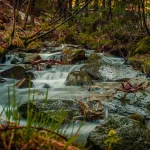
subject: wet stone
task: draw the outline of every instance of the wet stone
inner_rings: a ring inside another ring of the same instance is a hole
[[[5,83],[7,81],[5,79],[1,78],[0,79],[0,83]]]
[[[15,66],[11,68],[1,72],[0,75],[5,78],[10,78],[19,79],[23,79],[25,76],[25,69],[23,67],[19,66]]]
[[[119,141],[117,141],[117,143],[113,145],[113,149],[118,150],[149,150],[150,146],[150,133],[147,128],[138,121],[133,120],[123,116],[117,115],[109,115],[109,116],[104,122],[102,125],[98,126],[91,132],[90,133],[87,140],[86,147],[87,148],[90,150],[102,150],[106,149],[106,146],[104,142],[107,138],[108,140],[108,134],[110,130],[115,130],[118,137],[119,137]]]
[[[81,86],[82,85],[91,85],[93,83],[92,80],[89,75],[82,71],[73,71],[75,72],[70,72],[68,75],[67,80],[66,78],[65,84],[69,86],[73,85],[73,86],[77,85]]]
[[[37,112],[39,112],[39,110],[36,105],[31,102],[30,101],[28,105],[28,103],[23,104],[18,107],[18,110],[21,115],[23,118],[27,118],[27,114],[28,106],[29,104],[29,110],[32,111],[32,116],[34,117]]]

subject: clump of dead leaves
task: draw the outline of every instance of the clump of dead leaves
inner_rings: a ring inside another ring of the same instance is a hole
[[[53,131],[46,129],[38,127],[33,127],[31,126],[29,131],[30,135],[27,136],[27,127],[25,126],[19,126],[14,123],[7,122],[3,120],[0,120],[1,124],[0,125],[0,149],[11,150],[28,150],[26,149],[35,150],[65,150],[81,150],[74,145],[68,142],[68,140],[63,136]],[[76,136],[78,135],[74,135],[74,139]]]

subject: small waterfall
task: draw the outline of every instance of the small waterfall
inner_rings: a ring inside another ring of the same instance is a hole
[[[46,84],[46,88],[48,84],[50,88],[51,87],[55,87],[53,88],[58,87],[56,88],[64,86],[64,83],[67,77],[70,72],[79,70],[83,65],[55,65],[54,67],[47,71],[36,71],[34,72],[36,79],[37,80],[33,80],[34,86],[35,87],[42,88],[40,87],[45,87]]]
[[[55,65],[54,67],[47,71],[35,71],[34,73],[36,77],[37,81],[38,79],[47,80],[53,80],[66,79],[68,74],[69,73],[73,71],[76,71],[80,69],[83,65]]]
[[[104,118],[107,119],[109,114],[109,106],[105,101],[103,105],[104,109]]]
[[[46,54],[38,54],[41,56],[42,60],[61,60],[61,52],[54,52],[56,53]]]
[[[11,60],[16,56],[14,55],[6,55],[6,59],[5,64],[7,65],[11,64]]]

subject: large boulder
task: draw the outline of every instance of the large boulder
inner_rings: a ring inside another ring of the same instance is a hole
[[[8,69],[1,72],[0,75],[5,78],[13,78],[19,80],[25,78],[27,78],[29,81],[29,79],[33,79],[34,77],[33,73],[31,72],[26,72],[26,71],[23,67],[19,66],[15,66],[13,67]]]
[[[40,99],[42,100],[38,100],[34,101],[34,104],[32,101],[21,104],[18,108],[19,113],[20,113],[23,118],[27,118],[27,113],[28,107],[29,105],[29,111],[32,112],[32,117],[35,117],[39,120],[37,121],[41,121],[41,119],[49,121],[54,121],[58,122],[59,119],[59,123],[62,122],[62,123],[65,122],[67,123],[76,118],[76,116],[79,116],[80,114],[79,107],[78,109],[77,103],[71,100],[56,100],[58,99],[52,100],[47,100],[47,101]],[[54,111],[58,113],[53,113]]]
[[[139,115],[146,119],[150,119],[150,107],[149,90],[150,88],[146,88],[148,85],[148,80],[141,78],[137,77],[129,80],[130,85],[139,85],[146,89],[146,91],[144,90],[139,90],[135,93],[127,93],[122,91],[118,91],[114,96],[112,102],[110,102],[108,103],[109,107],[109,113],[116,113],[125,116],[136,115],[134,114]],[[124,85],[129,85],[126,83],[124,83]],[[122,85],[120,88],[116,88],[119,89],[121,89]]]
[[[85,65],[82,67],[81,66],[81,71],[83,71],[87,73],[89,75],[94,79],[101,79],[101,73],[99,71],[101,64],[101,56],[100,56],[96,53],[94,53],[90,55],[87,60]]]
[[[62,53],[62,61],[66,64],[71,64],[69,63],[73,64],[79,61],[81,61],[85,59],[85,50],[81,49],[77,49],[65,48]]]
[[[102,125],[98,126],[89,134],[86,145],[89,149],[90,150],[104,150],[108,148],[105,144],[109,137],[108,135],[111,130],[117,131],[116,132],[116,134],[119,138],[119,140],[111,147],[115,150],[149,150],[150,148],[150,131],[147,129],[146,129],[144,125],[137,121],[130,119],[129,118],[117,115],[110,115],[104,122]]]
[[[31,53],[37,53],[41,51],[41,48],[43,48],[43,44],[39,41],[34,41],[30,43],[29,44],[27,47],[27,48],[26,52]]]
[[[11,68],[1,72],[0,75],[5,78],[10,78],[19,79],[17,80],[22,79],[25,77],[25,69],[23,67],[19,66],[15,66]]]
[[[73,86],[90,85],[92,84],[92,80],[90,76],[84,72],[82,71],[73,71],[75,72],[70,72],[65,82],[66,85]]]

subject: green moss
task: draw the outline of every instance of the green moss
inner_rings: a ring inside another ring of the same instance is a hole
[[[89,14],[89,16],[88,17],[84,17],[80,19],[82,30],[82,31],[87,33],[91,33],[95,31],[96,31],[96,27],[98,24],[99,19],[98,15],[100,14],[97,13],[93,13],[95,14]]]
[[[141,71],[146,74],[149,74],[150,72],[150,55],[149,54],[141,55],[138,54],[138,55],[133,56],[128,59],[132,62],[132,63],[135,68]]]
[[[2,54],[3,53],[5,49],[4,48],[0,46],[0,54]]]
[[[91,64],[95,63],[98,64],[97,62],[100,60],[100,56],[96,53],[94,53],[89,56],[87,61],[86,62],[86,63]]]
[[[150,53],[150,36],[146,37],[140,40],[136,45],[136,49],[134,53],[135,54],[145,54]]]
[[[78,86],[83,85],[91,85],[93,83],[91,77],[89,75],[82,71],[74,71],[76,72],[71,72],[68,76],[66,80],[65,84],[71,86],[69,85],[74,85]]]
[[[67,48],[63,50],[63,53],[66,55],[71,55],[69,56],[74,55],[78,53],[82,53],[81,52],[85,53],[85,51],[80,49],[77,49],[73,50],[69,48]]]
[[[34,41],[30,43],[27,47],[27,49],[36,49],[44,47],[43,46],[41,42],[39,41]]]

